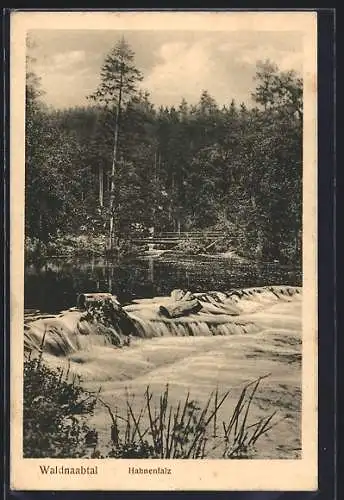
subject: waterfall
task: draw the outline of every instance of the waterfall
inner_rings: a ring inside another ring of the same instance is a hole
[[[132,337],[146,338],[179,336],[220,336],[254,334],[258,333],[264,328],[253,316],[257,313],[278,302],[301,300],[301,289],[296,287],[278,286],[235,290],[227,292],[217,292],[197,293],[193,294],[204,307],[197,313],[171,319],[163,317],[159,314],[159,306],[163,303],[168,303],[169,297],[138,301],[120,311],[129,320],[116,323],[113,327],[85,319],[82,312],[75,309],[68,311],[56,316],[40,316],[36,319],[32,318],[24,325],[24,344],[26,350],[40,350],[42,345],[45,352],[58,357],[67,356],[78,351],[90,351],[97,347],[115,348],[128,345]],[[132,328],[127,330],[129,322]]]

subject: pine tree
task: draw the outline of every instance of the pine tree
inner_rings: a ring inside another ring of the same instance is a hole
[[[141,72],[134,66],[134,53],[123,37],[106,57],[100,73],[101,82],[96,91],[89,97],[105,107],[109,112],[110,120],[114,122],[114,134],[113,151],[111,173],[110,200],[110,208],[109,248],[112,249],[114,241],[114,234],[118,232],[119,225],[118,214],[118,206],[115,208],[116,188],[118,193],[119,186],[115,184],[118,176],[118,152],[121,114],[122,108],[133,96],[137,91],[137,85],[143,78]]]

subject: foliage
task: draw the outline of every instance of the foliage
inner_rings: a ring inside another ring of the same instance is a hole
[[[106,112],[104,124],[111,130],[113,126],[113,146],[112,161],[110,179],[110,191],[109,208],[110,214],[109,223],[110,251],[113,247],[115,235],[117,242],[121,229],[121,222],[124,217],[121,217],[122,199],[127,199],[131,197],[133,190],[123,182],[123,170],[130,168],[130,161],[124,161],[123,155],[118,162],[119,151],[119,147],[122,119],[122,108],[123,104],[128,104],[127,109],[130,109],[130,104],[135,101],[137,89],[137,84],[142,80],[142,76],[140,72],[133,64],[134,54],[123,37],[106,57],[100,73],[100,83],[95,93],[89,97],[105,107]],[[123,190],[126,194],[122,196]]]
[[[204,248],[206,246],[198,241],[195,241],[189,238],[184,238],[174,249],[173,247],[173,252],[175,251],[183,253],[185,255],[198,255],[203,252],[202,251]]]
[[[55,236],[51,236],[49,240],[44,243],[39,238],[26,236],[25,239],[25,257],[28,262],[47,257],[78,256],[103,255],[106,243],[103,235],[82,234],[78,236],[63,235],[59,233]]]
[[[255,92],[252,94],[255,101],[263,106],[265,110],[268,109],[283,111],[297,114],[300,119],[303,113],[302,96],[303,87],[301,78],[299,78],[295,71],[280,72],[277,65],[269,61],[258,61],[257,68],[256,79],[258,83]]]
[[[47,245],[35,236],[31,237],[26,234],[24,244],[25,258],[28,263],[32,260],[38,260],[47,254]]]
[[[86,417],[93,413],[96,402],[96,397],[85,392],[75,377],[70,382],[68,370],[65,374],[62,369],[52,370],[44,365],[41,355],[37,358],[30,358],[24,361],[24,394],[23,435],[24,457],[29,458],[66,458],[87,456],[89,445],[88,440],[94,431],[86,424]]]
[[[42,104],[39,82],[31,66],[27,74],[26,165],[26,234],[47,243],[59,233],[79,235],[83,232],[108,238],[110,214],[114,215],[117,238],[118,255],[129,250],[133,225],[140,224],[146,228],[154,227],[156,231],[201,230],[225,224],[228,237],[239,252],[250,258],[265,260],[298,263],[301,257],[302,158],[302,80],[294,71],[282,72],[272,61],[258,62],[255,83],[252,94],[255,105],[249,108],[232,100],[220,107],[206,89],[195,106],[182,99],[179,107],[154,107],[147,92],[137,90],[143,74],[135,67],[133,52],[123,38],[107,56],[101,69],[99,88],[91,95],[94,105],[64,110],[49,110]],[[116,162],[114,186],[111,194],[111,177],[116,134]],[[119,107],[119,88],[122,102]]]
[[[133,62],[134,58],[134,54],[125,39],[122,37],[111,51],[106,57],[100,73],[101,82],[96,91],[89,97],[92,99],[103,104],[107,107],[113,107],[114,103],[118,102],[120,90],[123,94],[123,98],[131,96],[136,89],[136,83],[142,80],[142,76],[140,72],[135,66]]]

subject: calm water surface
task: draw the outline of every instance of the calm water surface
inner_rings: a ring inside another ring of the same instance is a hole
[[[169,295],[174,288],[185,288],[194,292],[214,290],[225,291],[232,288],[281,284],[300,286],[302,282],[302,270],[278,264],[238,264],[228,259],[201,257],[167,259],[148,257],[137,259],[123,260],[119,262],[113,262],[102,259],[52,259],[41,263],[28,264],[25,269],[25,309],[38,309],[43,312],[56,312],[75,305],[77,294],[84,292],[105,292],[110,291],[117,296],[122,303],[126,303],[136,298],[145,298],[162,295]]]

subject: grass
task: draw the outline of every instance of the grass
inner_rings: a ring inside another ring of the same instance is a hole
[[[203,459],[212,455],[215,448],[219,448],[223,458],[248,458],[254,455],[256,442],[277,423],[274,419],[276,411],[249,424],[250,407],[262,380],[269,375],[265,375],[246,385],[243,389],[236,405],[229,419],[218,424],[220,410],[231,391],[220,394],[218,389],[212,392],[204,405],[200,407],[196,401],[190,399],[190,393],[174,407],[169,402],[169,386],[159,395],[157,404],[153,405],[153,394],[148,385],[145,391],[143,405],[139,411],[134,411],[134,397],[127,393],[126,400],[126,415],[121,414],[114,410],[98,396],[98,400],[107,408],[112,422],[111,431],[112,448],[108,456],[127,458]]]
[[[251,404],[256,393],[259,385],[262,379],[268,377],[268,374],[246,385],[243,389],[231,417],[227,423],[222,422],[224,434],[223,434],[225,445],[223,453],[223,458],[245,458],[250,454],[259,438],[268,432],[278,422],[272,422],[277,412],[276,411],[265,417],[261,417],[259,420],[252,424],[248,425],[248,418]]]

